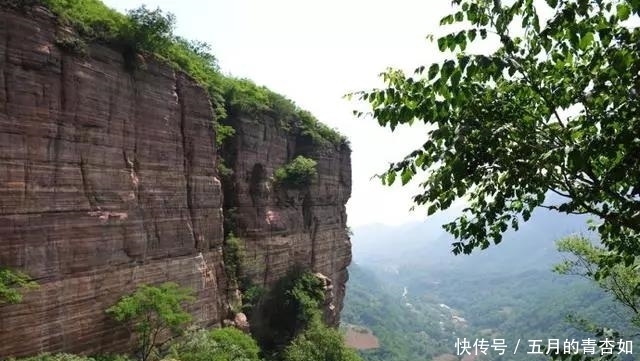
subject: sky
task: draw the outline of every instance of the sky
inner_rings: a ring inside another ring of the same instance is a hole
[[[451,11],[450,0],[427,1],[423,0],[334,0],[312,1],[286,0],[144,0],[102,0],[109,6],[120,11],[136,8],[142,4],[174,13],[176,17],[176,34],[190,39],[203,41],[210,44],[223,72],[250,79],[288,97],[301,107],[310,111],[323,122],[349,137],[352,147],[353,192],[347,207],[349,226],[356,227],[373,223],[396,225],[425,218],[427,210],[418,208],[415,212],[409,212],[412,196],[418,192],[417,185],[385,187],[371,177],[384,171],[390,162],[399,160],[426,140],[426,129],[418,126],[399,128],[392,133],[390,129],[380,127],[375,120],[354,118],[352,111],[362,106],[342,98],[346,93],[383,86],[378,75],[388,67],[403,69],[408,73],[420,65],[430,64],[442,58],[435,45],[426,40],[427,34],[442,32],[438,27],[439,19]]]

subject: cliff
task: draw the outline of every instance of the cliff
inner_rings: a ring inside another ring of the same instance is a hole
[[[225,183],[224,192],[225,208],[232,218],[231,229],[243,240],[248,274],[255,283],[269,285],[284,275],[286,271],[296,264],[306,265],[328,277],[332,291],[331,304],[325,311],[326,322],[337,325],[348,277],[346,268],[351,261],[351,245],[346,225],[345,205],[350,196],[351,179],[350,149],[346,146],[336,147],[329,145],[315,146],[309,137],[293,135],[279,128],[275,119],[267,117],[258,120],[232,114],[227,123],[236,130],[236,135],[223,149],[224,158],[230,163],[233,173],[230,181]],[[301,190],[282,188],[270,179],[276,168],[299,155],[305,156],[317,161],[318,178],[309,187]]]
[[[91,44],[85,57],[69,53],[59,47],[58,36],[71,30],[61,27],[51,12],[39,6],[25,12],[0,8],[0,265],[25,271],[39,283],[40,288],[26,293],[22,304],[0,306],[0,357],[28,355],[44,351],[85,353],[123,351],[131,346],[127,331],[106,317],[104,310],[139,285],[173,281],[197,291],[197,301],[188,307],[198,325],[212,327],[232,317],[230,296],[238,285],[226,278],[223,261],[224,234],[232,231],[242,239],[251,279],[267,286],[284,275],[291,266],[300,263],[326,276],[331,285],[325,319],[331,323],[338,322],[351,255],[344,206],[350,195],[350,152],[349,147],[315,143],[311,139],[279,127],[278,119],[231,113],[226,122],[237,130],[222,152],[234,174],[222,181],[216,172],[218,154],[212,122],[215,116],[207,92],[188,76],[163,63],[148,59],[144,70],[126,71],[121,53],[109,47]],[[273,184],[273,171],[302,153],[318,161],[318,177],[306,190],[289,190]]]

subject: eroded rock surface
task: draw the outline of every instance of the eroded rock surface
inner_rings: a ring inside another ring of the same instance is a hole
[[[337,326],[345,292],[345,286],[348,276],[346,268],[351,261],[351,245],[346,225],[345,205],[351,194],[351,174],[350,151],[347,145],[338,146],[330,144],[318,145],[306,137],[292,135],[279,128],[276,119],[265,118],[257,120],[241,115],[232,115],[229,122],[236,130],[236,135],[223,150],[224,157],[233,169],[233,181],[225,183],[225,208],[232,217],[234,230],[244,242],[249,272],[254,282],[267,286],[285,275],[290,268],[297,264],[310,265],[311,269],[329,277],[333,286],[331,307],[325,310],[326,321]],[[307,189],[285,189],[274,184],[273,177],[275,170],[298,156],[303,155],[317,161],[318,176]]]
[[[326,312],[327,321],[337,325],[351,256],[344,206],[351,193],[350,151],[348,147],[321,146],[277,128],[277,119],[254,119],[238,116],[230,121],[238,130],[226,153],[235,175],[222,186],[216,172],[217,151],[211,122],[214,116],[206,92],[183,74],[166,65],[147,59],[145,70],[126,72],[120,52],[103,46],[90,45],[88,55],[80,56],[64,52],[56,45],[62,31],[49,11],[36,7],[25,13],[0,8],[0,265],[23,270],[37,280],[41,287],[27,293],[21,305],[0,305],[0,358],[35,354],[41,352],[117,352],[129,349],[132,343],[125,329],[107,318],[104,311],[120,297],[133,291],[138,285],[173,281],[197,291],[197,300],[189,308],[198,325],[215,326],[234,316],[228,301],[235,283],[227,283],[222,259],[223,229],[223,207],[237,221],[232,229],[245,243],[253,279],[263,284],[269,285],[297,263],[306,265],[330,278],[332,299]],[[275,170],[300,153],[318,160],[318,177],[309,189],[296,191],[276,188],[270,178]]]
[[[189,79],[166,66],[149,62],[146,70],[131,74],[123,70],[122,55],[105,47],[92,47],[87,58],[65,54],[55,45],[57,28],[47,11],[35,9],[28,17],[8,11],[0,12],[0,264],[24,270],[41,284],[38,290],[27,294],[23,304],[0,307],[0,356],[52,351],[91,352],[101,350],[119,350],[127,346],[126,332],[105,317],[104,310],[140,283],[155,283],[172,280],[198,291],[198,300],[190,309],[203,326],[218,323],[226,316],[224,275],[221,268],[222,222],[222,198],[220,182],[215,175],[215,145],[211,122],[213,115],[206,93]]]

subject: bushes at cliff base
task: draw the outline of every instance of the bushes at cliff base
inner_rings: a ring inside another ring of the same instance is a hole
[[[186,325],[192,320],[192,316],[187,312],[183,310],[183,304],[194,300],[193,294],[191,290],[179,287],[176,283],[168,282],[158,286],[141,285],[132,295],[123,296],[115,305],[105,310],[112,318],[127,325],[130,331],[137,336],[139,348],[138,348],[140,359],[146,361],[153,354],[157,354],[157,349],[162,333],[167,331],[175,335],[183,332]]]
[[[228,327],[210,331],[202,330],[192,330],[185,335],[182,340],[171,347],[170,355],[177,360],[184,361],[260,361],[259,348],[255,340],[248,335],[237,329]]]
[[[342,334],[338,330],[327,327],[318,321],[311,323],[307,329],[293,340],[291,344],[284,350],[284,361],[361,361],[355,350],[348,348],[345,344]]]

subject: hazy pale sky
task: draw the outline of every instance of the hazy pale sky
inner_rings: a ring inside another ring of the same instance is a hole
[[[179,0],[103,0],[106,4],[120,11],[135,8],[143,4],[153,8],[159,7],[177,15],[176,33],[184,37],[210,43],[223,71],[233,75],[248,78],[286,96],[314,114],[318,119],[348,136],[352,144],[353,186],[352,197],[347,206],[350,226],[358,226],[370,223],[398,224],[425,217],[427,211],[421,208],[410,214],[411,198],[418,187],[383,187],[377,179],[371,180],[372,176],[385,170],[391,161],[398,160],[425,141],[425,129],[417,127],[397,129],[394,133],[377,125],[377,121],[354,118],[352,111],[358,105],[343,99],[343,95],[351,91],[364,90],[383,85],[377,75],[389,66],[411,71],[420,65],[429,64],[442,58],[436,47],[425,40],[427,34],[437,32],[439,19],[451,11],[450,0],[429,1],[425,0],[334,0],[312,1],[288,0]]]

